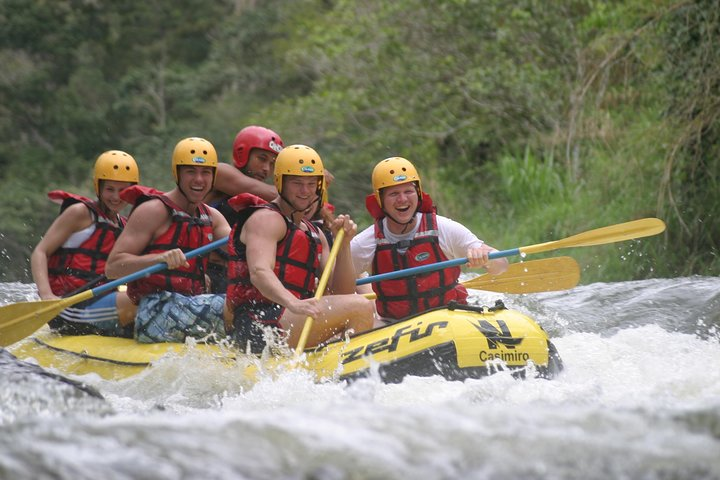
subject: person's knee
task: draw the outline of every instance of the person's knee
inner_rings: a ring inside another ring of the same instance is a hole
[[[119,319],[119,323],[123,328],[134,324],[137,311],[137,305],[134,304],[125,292],[118,292],[116,299],[116,307]]]
[[[373,302],[360,295],[356,295],[355,301],[356,305],[355,310],[357,314],[354,317],[354,328],[359,331],[367,330],[372,328],[374,319],[374,311]]]

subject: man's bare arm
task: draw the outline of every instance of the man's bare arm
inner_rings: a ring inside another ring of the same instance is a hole
[[[106,277],[111,278],[118,278],[126,276],[165,260],[161,260],[162,254],[151,254],[141,255],[142,251],[161,233],[167,229],[170,220],[168,212],[164,205],[160,200],[155,199],[146,201],[133,211],[126,225],[110,253],[106,266]],[[177,268],[180,258],[175,261],[171,258],[167,258],[170,268]]]
[[[249,177],[233,166],[225,163],[219,163],[218,168],[217,175],[215,180],[214,189],[230,196],[234,196],[241,193],[251,193],[268,201],[271,201],[277,197],[278,193],[274,186],[263,182],[253,178]]]

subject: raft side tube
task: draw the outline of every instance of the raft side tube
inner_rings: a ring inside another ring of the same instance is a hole
[[[536,366],[538,377],[551,378],[562,370],[562,362],[546,333],[533,319],[519,312],[507,309],[500,302],[491,308],[455,304],[428,311],[418,316],[401,320],[391,325],[354,335],[349,340],[331,342],[306,352],[311,369],[321,378],[350,379],[369,375],[372,363],[379,364],[380,377],[387,382],[401,381],[405,375],[427,376],[438,375],[454,380],[483,377],[503,367],[520,372],[531,362]]]

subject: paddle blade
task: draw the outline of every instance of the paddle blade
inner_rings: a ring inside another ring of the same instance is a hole
[[[497,275],[484,274],[461,283],[467,288],[503,293],[520,294],[564,290],[574,288],[580,281],[580,268],[577,262],[571,257],[565,256],[510,264],[509,268],[504,273]]]
[[[600,228],[581,233],[559,240],[519,248],[520,252],[527,254],[537,253],[572,247],[580,247],[606,244],[650,236],[659,234],[665,230],[665,224],[660,219],[654,218],[647,218],[623,223]]]
[[[8,346],[29,336],[59,314],[63,309],[92,297],[92,291],[86,291],[71,297],[63,299],[16,303],[0,307],[0,347]]]
[[[510,264],[507,271],[499,275],[484,274],[461,283],[465,288],[503,293],[522,294],[564,290],[574,288],[580,281],[580,268],[577,262],[571,257],[556,257],[552,258]],[[375,293],[366,293],[365,298],[376,299]]]

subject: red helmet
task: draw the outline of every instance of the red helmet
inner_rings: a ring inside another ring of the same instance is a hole
[[[284,146],[282,140],[278,134],[271,130],[260,126],[248,126],[239,131],[233,143],[233,158],[235,167],[239,169],[244,168],[247,164],[251,150],[257,148],[278,154]]]

